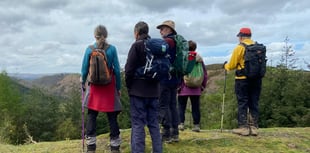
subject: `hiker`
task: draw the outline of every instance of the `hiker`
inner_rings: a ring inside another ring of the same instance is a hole
[[[154,79],[148,79],[141,77],[136,77],[135,73],[138,68],[145,65],[146,62],[145,41],[151,37],[148,35],[149,29],[148,24],[142,21],[140,21],[135,25],[134,30],[134,36],[136,40],[132,45],[129,51],[127,61],[125,65],[125,79],[128,92],[130,100],[130,106],[131,126],[132,130],[131,135],[131,153],[141,153],[145,152],[145,138],[146,136],[144,127],[147,126],[149,130],[151,136],[153,153],[162,153],[162,144],[160,134],[160,129],[158,119],[159,103],[158,99],[159,93],[159,81]]]
[[[102,25],[98,25],[94,31],[94,35],[96,42],[92,45],[86,48],[83,60],[82,67],[81,71],[83,88],[87,88],[89,93],[87,101],[88,102],[87,106],[88,110],[87,116],[86,131],[86,135],[87,153],[94,153],[96,149],[96,120],[99,112],[106,112],[109,123],[110,131],[110,148],[112,153],[120,153],[120,148],[121,140],[119,126],[117,121],[117,117],[121,110],[120,96],[121,92],[120,93],[121,86],[120,69],[118,57],[116,48],[112,45],[107,43],[106,38],[107,40],[108,33],[106,27]],[[110,83],[106,85],[102,85],[98,84],[88,83],[87,77],[89,76],[90,56],[93,50],[91,48],[105,49],[105,51],[108,63],[108,68],[111,69],[112,74],[112,79]]]
[[[236,69],[235,84],[235,91],[238,103],[238,129],[233,129],[232,133],[245,136],[250,135],[256,136],[258,133],[258,124],[259,112],[258,107],[259,97],[261,92],[262,78],[258,78],[252,79],[248,78],[243,74],[241,72],[245,65],[244,55],[245,53],[245,47],[241,43],[248,45],[256,43],[251,39],[252,32],[250,28],[241,28],[237,36],[239,40],[240,44],[237,45],[233,51],[231,58],[229,62],[225,62],[224,65],[225,70],[232,70]],[[249,123],[247,119],[249,115],[251,115],[253,123]],[[250,114],[247,113],[249,109]]]
[[[181,82],[181,77],[174,73],[170,73],[170,76],[169,76],[165,78],[160,81],[160,94],[159,99],[160,107],[159,116],[159,120],[163,127],[162,136],[162,141],[169,143],[172,142],[177,142],[179,141],[178,120],[177,99],[176,100],[177,94],[177,89]],[[174,21],[168,20],[166,21],[165,21],[161,24],[157,26],[157,29],[160,29],[160,33],[162,37],[169,45],[168,53],[170,56],[170,62],[173,63],[175,59],[176,55],[176,44],[174,39],[172,37],[178,33],[175,30],[175,25]]]
[[[200,120],[201,116],[200,111],[200,96],[203,91],[206,87],[207,79],[207,71],[204,64],[203,59],[198,55],[196,55],[196,60],[197,64],[201,64],[198,66],[201,66],[203,71],[202,70],[201,76],[197,76],[200,78],[190,78],[193,80],[187,80],[190,81],[197,81],[191,84],[196,84],[195,86],[191,86],[187,85],[187,82],[185,82],[186,77],[185,75],[183,80],[182,78],[182,83],[179,89],[178,90],[178,100],[179,116],[180,122],[179,126],[179,130],[184,130],[185,116],[185,112],[188,98],[190,98],[191,104],[192,115],[194,127],[193,127],[192,131],[196,132],[200,132]],[[187,42],[189,42],[189,48],[190,52],[193,52],[197,54],[195,50],[196,50],[197,46],[196,42],[195,42],[191,40]]]

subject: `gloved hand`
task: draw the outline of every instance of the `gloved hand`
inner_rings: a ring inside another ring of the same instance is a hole
[[[79,80],[81,84],[81,88],[84,92],[86,90],[85,83],[84,84],[81,76],[79,79]]]
[[[85,91],[86,90],[85,83],[82,83],[81,86],[82,90]]]
[[[227,64],[227,62],[226,60],[223,64],[222,68],[225,69],[225,64]]]
[[[177,93],[180,93],[181,91],[181,87],[178,87],[177,89]]]
[[[201,87],[201,91],[203,92],[205,88],[202,86]]]

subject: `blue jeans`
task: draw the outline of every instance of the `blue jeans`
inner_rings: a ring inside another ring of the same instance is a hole
[[[240,80],[236,79],[235,82],[235,92],[237,97],[238,103],[238,126],[241,127],[247,127],[249,124],[247,118],[248,108],[249,112],[252,117],[254,126],[258,127],[259,109],[259,98],[261,91],[261,89],[262,79],[244,79]]]
[[[163,126],[164,130],[163,137],[169,137],[180,134],[179,133],[178,130],[178,122],[179,124],[177,105],[177,99],[176,101],[177,95],[177,85],[165,85],[161,84],[160,87],[160,96],[159,100],[160,106],[160,111],[159,117],[160,121]],[[170,135],[170,130],[172,127],[172,132]]]
[[[185,112],[188,98],[190,98],[191,104],[191,108],[193,120],[194,125],[199,124],[200,124],[201,113],[200,112],[200,96],[198,95],[192,95],[190,96],[178,96],[179,111],[180,123],[184,123],[185,121]]]
[[[146,136],[144,127],[147,126],[149,130],[151,137],[152,141],[153,153],[162,153],[162,145],[160,133],[160,129],[158,119],[158,111],[159,105],[158,98],[146,98],[134,96],[130,96],[130,104],[131,124],[132,128],[131,137],[131,153],[144,153],[145,151],[145,136]]]

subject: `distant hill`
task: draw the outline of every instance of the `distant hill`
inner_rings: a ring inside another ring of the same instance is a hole
[[[10,76],[22,85],[26,87],[27,88],[36,88],[43,89],[46,93],[58,96],[60,96],[64,97],[68,95],[72,88],[79,88],[79,79],[80,75],[79,74],[67,73],[61,73],[59,74],[50,74],[42,75],[44,74],[33,75],[29,75],[31,79],[26,79],[28,78],[24,76],[29,76],[26,74],[24,75],[20,74],[17,76]]]
[[[12,76],[20,79],[17,79],[20,83],[29,88],[34,87],[38,87],[46,91],[51,94],[55,94],[59,96],[65,96],[69,93],[72,88],[79,88],[80,84],[79,77],[80,79],[80,74],[68,73],[62,73],[58,74],[40,74],[36,75],[30,74],[22,74],[10,75]],[[220,67],[222,67],[222,64],[212,64],[210,65],[206,65],[208,72],[208,81],[207,86],[206,93],[214,93],[218,88],[216,81],[221,80],[224,78],[224,70]]]
[[[24,80],[31,81],[39,78],[45,76],[50,75],[52,74],[40,74],[24,73],[10,73],[7,75],[18,80]]]
[[[79,79],[80,75],[79,74],[61,73],[62,74],[57,74],[45,76],[42,77],[34,80],[32,81],[31,82],[32,85],[43,89],[53,94],[55,94],[59,96],[66,96],[70,92],[72,88],[79,88]]]
[[[206,65],[207,70],[218,70],[223,69],[223,64],[208,64],[210,65]]]

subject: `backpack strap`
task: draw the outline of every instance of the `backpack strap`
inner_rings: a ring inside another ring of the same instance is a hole
[[[92,51],[96,49],[95,48],[94,45],[89,45],[89,47]]]
[[[242,69],[238,70],[235,71],[237,77],[238,76],[243,76],[244,74],[244,67],[243,69],[241,65],[238,61],[237,66],[238,68],[238,66]],[[246,51],[246,47],[249,46],[243,42],[239,42],[241,43],[239,44],[245,48],[245,52]],[[245,56],[245,53],[244,54]]]
[[[108,62],[108,58],[106,54],[106,50],[108,49],[110,45],[109,44],[105,44],[103,49],[97,50],[97,51],[102,53],[105,57]],[[89,45],[89,48],[93,51],[96,49],[94,45]],[[113,66],[109,68],[111,72],[112,72],[114,68],[113,67]],[[91,54],[89,57],[90,60],[91,56]]]
[[[109,44],[105,44],[105,47],[103,49],[105,52],[109,47],[110,45]]]
[[[248,45],[243,42],[240,42],[240,45],[246,48]]]

